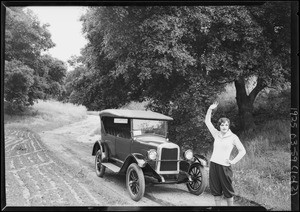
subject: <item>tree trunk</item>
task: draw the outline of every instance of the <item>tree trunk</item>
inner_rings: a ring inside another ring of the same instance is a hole
[[[239,113],[239,119],[240,127],[238,127],[242,130],[247,130],[254,129],[255,125],[253,115],[253,111],[254,107],[253,104],[256,97],[261,90],[266,87],[266,86],[262,80],[258,78],[256,87],[251,91],[249,95],[247,95],[244,78],[241,77],[236,80],[235,81],[236,95],[236,99],[238,107]]]

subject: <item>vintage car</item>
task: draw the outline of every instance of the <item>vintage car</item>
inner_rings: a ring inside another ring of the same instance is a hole
[[[95,156],[95,169],[97,176],[102,177],[104,176],[106,168],[118,174],[126,174],[126,186],[131,198],[137,202],[144,196],[145,188],[145,177],[152,179],[152,183],[165,184],[172,184],[186,183],[189,192],[196,195],[200,195],[205,189],[208,183],[207,169],[208,163],[207,159],[203,156],[198,154],[194,154],[192,150],[188,149],[181,153],[180,147],[176,144],[169,141],[168,136],[168,121],[172,121],[173,118],[156,112],[137,110],[115,109],[107,109],[99,112],[101,129],[101,139],[95,142],[92,151],[92,155]]]

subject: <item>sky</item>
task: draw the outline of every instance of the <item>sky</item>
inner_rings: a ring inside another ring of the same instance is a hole
[[[83,35],[81,31],[82,24],[79,20],[80,16],[84,13],[84,7],[79,7],[73,6],[69,7],[65,6],[56,7],[45,6],[43,7],[28,7],[28,9],[32,10],[37,16],[42,25],[48,23],[51,25],[47,28],[51,34],[51,40],[57,45],[48,51],[52,56],[65,62],[73,55],[80,56],[80,49],[84,47],[87,42]]]

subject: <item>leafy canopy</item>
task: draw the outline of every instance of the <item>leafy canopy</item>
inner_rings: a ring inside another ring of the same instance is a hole
[[[36,16],[29,10],[19,7],[11,7],[6,9],[5,38],[5,89],[4,96],[6,101],[8,101],[11,111],[23,110],[25,106],[33,105],[36,100],[51,97],[56,97],[60,95],[64,89],[63,83],[67,68],[65,64],[61,61],[48,55],[42,54],[47,50],[55,46],[51,39],[51,35],[46,27],[50,26],[46,24],[41,25]]]
[[[182,141],[181,136],[190,138],[190,142],[195,144],[197,140],[202,140],[208,135],[204,133],[203,119],[207,107],[227,83],[238,81],[241,85],[238,89],[243,89],[244,83],[248,78],[256,76],[259,83],[253,97],[266,86],[270,86],[289,81],[290,69],[290,45],[289,40],[281,41],[282,37],[290,37],[290,4],[281,2],[268,2],[260,6],[168,6],[162,7],[158,6],[144,7],[127,6],[121,7],[91,7],[81,19],[83,23],[83,30],[89,42],[82,52],[82,61],[84,65],[84,70],[73,85],[74,90],[82,103],[91,109],[117,108],[130,101],[149,101],[149,108],[171,115],[177,120],[170,129],[177,132],[177,142]]]

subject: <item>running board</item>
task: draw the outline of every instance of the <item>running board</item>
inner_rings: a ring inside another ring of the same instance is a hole
[[[116,173],[120,171],[121,168],[111,163],[107,163],[105,162],[106,163],[101,163],[101,164],[114,172],[116,172]]]

